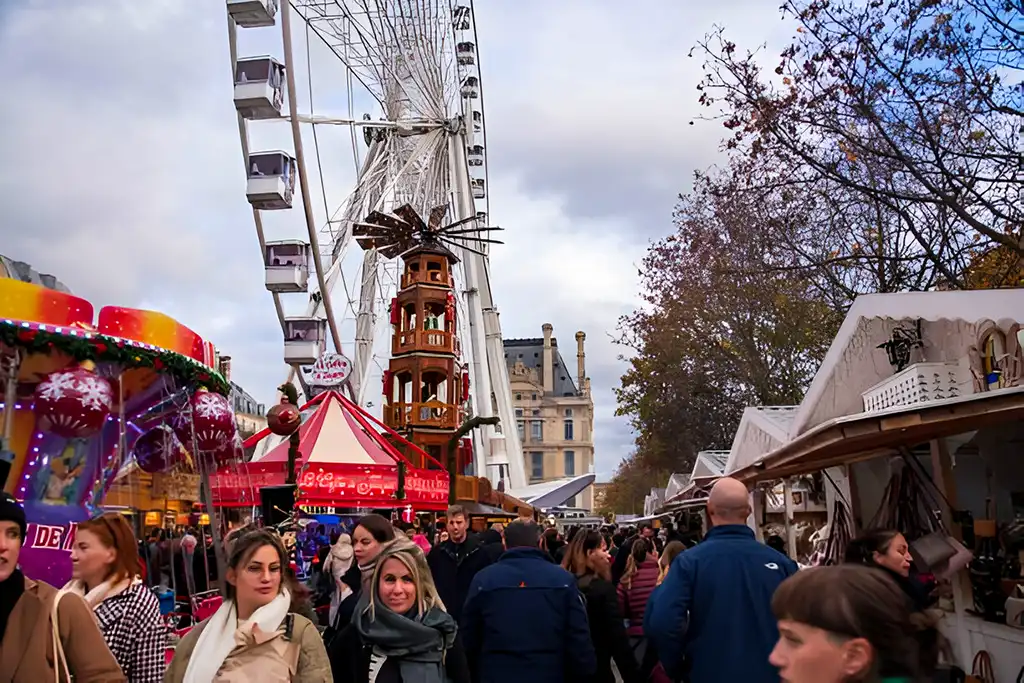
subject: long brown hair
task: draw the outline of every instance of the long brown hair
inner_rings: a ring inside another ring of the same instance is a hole
[[[104,546],[115,551],[115,559],[109,569],[109,573],[104,579],[116,584],[127,579],[133,580],[141,576],[141,563],[138,551],[138,546],[134,533],[124,516],[119,513],[108,512],[78,524],[78,531],[87,531],[95,535]]]
[[[620,584],[624,586],[627,590],[631,588],[632,580],[637,572],[639,566],[643,564],[654,550],[653,542],[649,539],[638,537],[633,543],[630,550],[630,554],[627,560],[623,575],[620,579]]]
[[[265,546],[272,546],[277,554],[281,567],[282,587],[288,585],[287,570],[289,565],[287,552],[279,535],[267,529],[259,529],[244,533],[235,539],[230,548],[230,552],[227,564],[228,568],[237,571],[242,566],[249,562],[258,550]],[[223,591],[225,599],[234,601],[236,597],[236,589],[231,583],[225,580],[223,584]]]
[[[882,570],[846,563],[845,565],[816,567],[803,570],[785,580],[775,592],[772,601],[772,609],[776,619],[793,621],[823,630],[841,638],[863,638],[871,644],[874,656],[871,670],[866,672],[866,680],[907,677],[916,680],[917,675],[930,674],[928,653],[923,653],[920,643],[923,628],[912,621],[909,602],[900,587]]]
[[[600,548],[604,540],[603,536],[598,531],[580,529],[575,535],[568,547],[561,566],[579,578],[589,575],[598,575],[605,579],[610,581],[610,571],[603,572],[604,575],[598,574],[591,565],[588,559],[588,554],[592,551]]]

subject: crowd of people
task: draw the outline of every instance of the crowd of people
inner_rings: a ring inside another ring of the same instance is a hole
[[[931,679],[938,640],[926,617],[932,588],[912,573],[906,540],[896,531],[873,531],[850,544],[847,564],[801,569],[781,552],[758,541],[746,522],[751,510],[744,484],[728,478],[716,482],[706,507],[711,528],[699,544],[686,543],[669,527],[571,529],[565,534],[523,518],[473,534],[466,511],[455,505],[447,511],[443,537],[369,513],[349,531],[336,532],[318,556],[310,587],[298,582],[282,537],[272,529],[250,529],[224,539],[223,601],[213,614],[186,632],[167,663],[167,629],[154,592],[143,581],[144,574],[164,571],[162,563],[140,560],[139,544],[123,516],[109,512],[79,525],[72,552],[73,580],[60,590],[22,575],[17,563],[26,528],[24,511],[11,495],[0,498],[0,682],[25,683],[54,680],[81,683],[218,683],[288,681],[299,683],[528,683],[613,682],[769,683],[914,682]],[[323,620],[311,608],[318,599],[326,600]]]

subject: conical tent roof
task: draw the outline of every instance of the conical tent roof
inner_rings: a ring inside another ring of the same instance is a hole
[[[299,454],[295,462],[298,485],[297,504],[329,505],[339,507],[383,507],[409,505],[424,509],[443,509],[447,502],[448,475],[440,463],[410,444],[425,461],[430,461],[436,469],[412,468],[410,462],[378,428],[386,429],[371,416],[338,392],[328,391],[314,398],[302,410],[315,406],[315,410],[299,427]],[[285,439],[244,465],[221,469],[211,480],[214,504],[222,506],[247,506],[259,503],[259,488],[283,485],[287,476],[289,441]],[[399,462],[406,465],[406,498],[397,499]],[[271,434],[267,429],[246,441],[247,447]]]
[[[377,430],[367,430],[359,422],[350,408],[355,406],[349,402],[342,403],[344,397],[333,391],[321,395],[322,399],[314,412],[300,427],[300,465],[318,463],[380,465],[393,465],[404,458]],[[287,462],[289,443],[287,439],[252,462],[263,464]]]

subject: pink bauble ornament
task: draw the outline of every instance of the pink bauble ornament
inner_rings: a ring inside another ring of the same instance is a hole
[[[194,434],[197,449],[201,452],[215,452],[230,444],[237,432],[234,415],[230,404],[226,398],[219,394],[200,389],[193,396],[191,401],[192,411],[192,430]]]
[[[183,457],[181,444],[172,429],[165,425],[160,425],[142,434],[135,442],[132,449],[133,455],[139,467],[145,472],[152,474],[166,471],[179,462]]]
[[[65,438],[87,438],[97,433],[110,413],[113,405],[113,394],[110,382],[83,366],[54,372],[36,387],[34,399],[34,409],[43,430]]]

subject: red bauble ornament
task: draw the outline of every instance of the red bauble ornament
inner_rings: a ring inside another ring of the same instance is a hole
[[[180,461],[183,457],[182,445],[171,428],[163,424],[140,435],[133,445],[132,452],[139,467],[145,472],[152,474],[165,471]]]
[[[275,434],[281,436],[288,436],[294,433],[299,427],[301,420],[300,411],[296,405],[289,403],[281,403],[272,407],[267,413],[267,421],[270,431]]]
[[[193,450],[193,431],[191,417],[187,407],[180,410],[172,419],[170,425],[174,433],[187,452],[191,453]]]
[[[240,464],[244,462],[244,453],[243,442],[241,436],[236,430],[233,438],[218,450],[213,453],[213,459],[216,466],[220,467],[228,465]]]
[[[65,438],[86,438],[97,433],[111,412],[113,401],[113,392],[110,384],[106,379],[83,367],[52,372],[35,390],[35,412],[40,421],[42,429]]]
[[[230,404],[226,398],[219,394],[200,389],[191,398],[192,418],[191,431],[194,436],[196,447],[200,452],[214,453],[231,443],[237,431],[234,415]],[[180,435],[177,424],[174,431]]]

